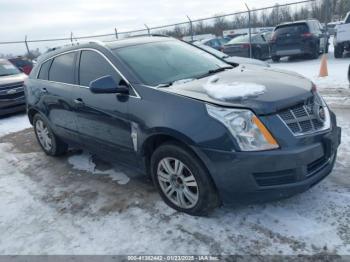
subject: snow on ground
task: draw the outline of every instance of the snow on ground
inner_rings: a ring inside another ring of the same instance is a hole
[[[70,157],[69,156],[68,162],[72,165],[74,169],[85,171],[97,175],[106,175],[110,177],[113,181],[117,181],[119,184],[123,185],[128,183],[129,182],[129,178],[122,172],[116,171],[114,169],[102,170],[97,169],[95,164],[93,161],[93,156],[87,152],[83,152],[82,154],[77,154]]]
[[[18,114],[20,115],[16,115],[8,117],[4,117],[0,118],[0,136],[2,136],[8,134],[12,132],[15,132],[31,127],[28,118],[26,114]]]
[[[350,63],[350,59],[349,55],[339,59],[334,59],[334,48],[331,44],[327,55],[328,59],[328,69],[329,77],[319,78],[319,74],[322,56],[322,55],[317,59],[301,59],[289,60],[286,58],[281,59],[281,62],[270,64],[274,67],[296,72],[308,78],[314,82],[319,89],[328,88],[349,88],[349,83],[347,77],[348,68]],[[333,39],[330,39],[330,43],[333,43]]]
[[[199,254],[318,254],[322,253],[335,254],[350,254],[350,183],[349,178],[350,160],[350,111],[345,109],[337,109],[338,120],[343,129],[343,142],[340,149],[336,166],[331,175],[321,183],[308,191],[289,199],[267,204],[219,208],[209,217],[192,217],[175,211],[164,204],[150,182],[134,174],[135,171],[114,167],[115,171],[124,173],[131,179],[127,184],[121,185],[108,176],[95,175],[96,170],[111,170],[111,166],[104,168],[88,154],[71,151],[67,157],[55,158],[46,156],[37,145],[32,130],[27,130],[0,137],[0,254]]]

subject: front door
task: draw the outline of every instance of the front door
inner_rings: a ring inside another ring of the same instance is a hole
[[[104,76],[112,76],[116,83],[120,83],[122,78],[103,54],[97,51],[89,50],[82,50],[80,56],[80,61],[78,66],[79,92],[74,98],[77,103],[76,109],[77,111],[77,124],[79,132],[85,146],[99,152],[103,152],[107,158],[124,162],[130,164],[135,162],[135,153],[131,136],[131,124],[128,118],[128,101],[129,97],[127,95],[107,94],[95,94],[90,91],[89,86],[90,82]]]

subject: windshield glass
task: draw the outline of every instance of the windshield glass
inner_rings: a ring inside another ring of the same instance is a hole
[[[227,43],[227,45],[239,43],[249,43],[249,35],[243,35],[239,36],[231,40]],[[256,42],[260,39],[259,38],[261,39],[261,36],[259,35],[253,35],[251,36],[252,38],[252,42]]]
[[[4,76],[13,75],[21,73],[14,65],[6,60],[0,60],[0,76]]]
[[[195,45],[204,50],[205,50],[214,55],[221,58],[225,58],[229,56],[224,53],[219,51],[206,45],[204,45],[199,42],[195,42],[194,45]]]
[[[147,85],[155,86],[180,80],[185,79],[195,78],[208,72],[208,71],[228,66],[229,65],[210,54],[204,51],[183,42],[170,40],[172,41],[168,41],[156,42],[133,46],[125,47],[113,50],[114,54],[124,61],[139,78]]]

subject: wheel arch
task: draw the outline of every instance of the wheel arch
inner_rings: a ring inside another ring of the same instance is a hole
[[[145,166],[147,175],[151,178],[151,168],[150,164],[152,155],[155,150],[160,146],[165,143],[173,143],[187,150],[193,154],[197,158],[208,173],[213,184],[216,190],[217,190],[216,184],[209,169],[205,163],[205,159],[203,159],[202,155],[194,149],[191,145],[195,145],[194,141],[185,135],[173,130],[166,130],[169,132],[158,132],[151,135],[147,137],[142,144],[140,151],[141,154],[144,159]]]

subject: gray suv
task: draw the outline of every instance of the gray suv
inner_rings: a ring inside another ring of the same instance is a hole
[[[27,76],[6,59],[0,59],[0,116],[18,112],[25,111],[24,83],[25,79],[27,79]]]
[[[118,161],[137,169],[150,176],[164,201],[174,209],[194,215],[204,215],[221,203],[238,203],[264,201],[286,197],[305,191],[325,178],[332,170],[340,141],[341,129],[337,127],[336,117],[321,98],[312,82],[299,75],[271,68],[249,65],[231,65],[200,49],[170,37],[147,37],[125,39],[103,44],[89,43],[60,49],[43,55],[30,75],[25,88],[29,120],[33,125],[38,142],[47,155],[56,156],[66,153],[69,146],[82,147],[102,156],[104,160]]]
[[[285,57],[309,55],[310,57],[315,59],[319,57],[320,52],[328,52],[328,45],[329,35],[327,34],[318,20],[305,20],[303,21],[299,21],[288,23],[284,23],[279,25],[275,28],[274,33],[270,41],[271,55],[273,61],[278,62],[281,57]]]

